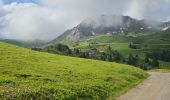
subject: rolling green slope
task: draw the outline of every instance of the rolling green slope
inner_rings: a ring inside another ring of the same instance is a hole
[[[91,60],[76,58],[50,54],[41,52],[38,52],[0,42],[0,99],[4,99],[11,100],[9,99],[28,100],[44,100],[48,99],[55,100],[53,99],[62,100],[73,100],[77,99],[82,100],[91,100],[93,99],[104,100],[110,97],[115,97],[119,95],[140,82],[148,76],[145,72],[137,68],[128,65]]]
[[[101,35],[93,36],[81,39],[82,40],[77,41],[61,40],[63,41],[59,42],[67,45],[71,47],[78,48],[85,48],[89,46],[90,43],[92,47],[93,46],[98,46],[98,47],[102,46],[102,49],[105,46],[109,46],[109,45],[114,49],[120,51],[122,50],[123,52],[130,51],[134,52],[134,49],[130,49],[129,46],[130,42],[133,42],[139,44],[141,48],[140,49],[144,50],[161,49],[170,49],[170,34],[168,33],[149,33],[143,33],[143,36],[142,33],[134,34],[136,33],[128,33],[130,34],[126,36],[112,35]]]
[[[102,50],[107,48],[108,46],[112,47],[112,49],[116,50],[121,53],[124,57],[128,57],[130,53],[131,54],[137,54],[141,57],[140,58],[144,59],[146,52],[151,52],[159,50],[170,50],[170,36],[169,32],[164,32],[160,33],[130,33],[126,36],[114,35],[100,35],[84,38],[78,41],[74,41],[64,40],[60,42],[64,44],[65,44],[71,47],[72,48],[78,48],[85,49],[89,48],[89,44],[92,47],[99,49],[97,50]],[[170,69],[170,62],[166,62],[160,61],[160,68],[166,68]],[[139,45],[140,48],[136,49],[129,48],[129,44],[132,42],[138,45]]]
[[[60,43],[68,45],[71,48],[79,48],[83,49],[81,48],[85,49],[89,47],[89,45],[101,50],[105,49],[109,46],[110,46],[115,50],[117,50],[124,55],[126,56],[130,55],[128,54],[134,52],[137,50],[134,50],[130,48],[129,49],[129,44],[133,38],[131,37],[121,36],[115,35],[111,36],[113,35],[99,35],[95,36],[84,38],[78,41],[72,41],[66,40],[62,40]]]
[[[105,45],[105,43],[107,47],[107,44],[113,44],[117,44],[117,46],[123,47],[125,47],[120,45],[120,44],[129,45],[130,42],[135,42],[141,45],[143,50],[148,48],[152,49],[155,48],[155,49],[160,47],[158,46],[164,47],[162,46],[166,47],[165,46],[169,49],[170,49],[170,35],[169,33],[155,34],[150,34],[146,35],[146,33],[143,33],[144,34],[139,36],[138,35],[137,33],[135,36],[135,34],[128,36],[111,35],[100,35],[84,38],[80,40],[77,43],[76,41],[62,40],[61,43],[68,44],[69,46],[78,47],[84,47],[89,45],[89,44],[94,42],[95,44],[93,45],[102,45],[100,44]],[[113,47],[113,49],[120,49],[116,47],[115,46],[115,45]],[[138,34],[142,34],[142,33],[140,33]],[[126,46],[125,46],[126,48],[128,47]]]

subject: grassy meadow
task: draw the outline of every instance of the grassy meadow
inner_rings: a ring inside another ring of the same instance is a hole
[[[142,70],[129,65],[114,63],[105,62],[101,61],[84,59],[64,56],[39,52],[34,51],[16,46],[0,42],[0,99],[9,100],[17,99],[18,100],[105,100],[110,98],[114,98],[125,92],[146,78],[148,75]]]

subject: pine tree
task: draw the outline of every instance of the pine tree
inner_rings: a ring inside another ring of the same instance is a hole
[[[107,60],[107,61],[112,62],[113,60],[111,55],[109,54],[108,53]]]
[[[110,46],[107,48],[107,52],[110,53],[112,52],[112,48]]]
[[[148,68],[146,64],[143,65],[143,70],[148,70]]]
[[[121,55],[118,53],[116,53],[114,59],[115,61],[120,62],[121,60]]]
[[[136,53],[136,55],[134,59],[135,60],[134,63],[135,66],[138,66],[139,61],[139,57]]]
[[[151,63],[153,67],[159,67],[159,62],[157,58],[153,58],[152,63]]]
[[[149,63],[150,61],[148,56],[146,54],[145,59],[145,63]]]
[[[102,53],[100,59],[104,61],[105,61],[107,57],[105,53]]]
[[[75,54],[79,54],[80,52],[80,50],[78,49],[74,49]]]
[[[128,64],[132,65],[137,66],[138,61],[138,57],[137,59],[138,56],[134,57],[131,53],[128,58]]]
[[[133,59],[133,55],[131,54],[129,54],[128,60],[128,64],[133,65],[134,63]]]

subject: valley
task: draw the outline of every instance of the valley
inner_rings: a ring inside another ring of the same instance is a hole
[[[165,50],[168,52],[170,51],[170,36],[168,32],[165,32],[161,33],[130,33],[127,35],[119,35],[105,34],[87,37],[85,38],[83,38],[77,41],[65,39],[59,42],[62,44],[69,46],[69,48],[73,49],[76,48],[81,50],[82,51],[91,53],[96,52],[104,52],[109,47],[110,47],[114,50],[118,51],[123,57],[128,58],[128,57],[130,54],[139,56],[139,58],[144,60],[146,56],[152,54],[153,52],[157,55],[158,55],[156,52],[160,51],[161,52]],[[169,64],[170,66],[170,64],[168,61],[159,59],[161,60],[159,62],[160,64],[159,68],[164,69],[170,69]],[[98,51],[90,51],[94,49]],[[98,54],[93,54],[96,55]],[[168,59],[170,58],[165,58]],[[159,57],[155,57],[157,58]],[[167,54],[168,56],[168,53]]]
[[[137,95],[140,95],[140,90],[145,91],[144,95],[148,94],[146,90],[154,88],[156,92],[152,93],[156,97],[160,86],[161,89],[164,83],[169,82],[169,79],[163,83],[161,83],[162,79],[166,79],[169,77],[162,73],[170,73],[170,26],[169,22],[162,22],[143,20],[136,19],[129,16],[111,15],[100,15],[102,16],[91,17],[87,18],[71,29],[66,30],[64,33],[50,41],[40,41],[36,40],[32,41],[23,41],[12,39],[1,39],[0,46],[0,99],[5,100],[78,100],[109,100],[115,99],[127,92],[121,100],[125,100],[131,92],[127,91],[136,86],[143,81],[145,84],[152,83],[150,87],[144,88],[143,86],[141,90],[135,89],[134,91],[138,91]],[[163,97],[161,96],[170,92],[162,89],[162,95],[158,95],[158,97]],[[142,100],[143,98],[143,94],[142,96],[137,96]],[[161,84],[154,83],[160,81]],[[151,78],[151,82],[147,80]]]
[[[0,100],[170,100],[170,12],[170,0],[0,0]]]
[[[73,28],[65,31],[65,32],[55,39],[49,42],[46,46],[42,51],[47,51],[45,52],[64,54],[64,55],[73,56],[101,60],[112,62],[127,63],[143,69],[153,69],[157,68],[164,69],[170,69],[169,65],[170,53],[170,41],[169,26],[170,26],[169,22],[161,22],[145,20],[139,20],[132,18],[128,16],[104,15],[100,15],[102,16],[90,17],[84,20],[79,24]],[[54,48],[57,47],[57,44],[62,44],[66,46],[70,49],[68,54],[65,52],[58,52],[58,50]],[[129,63],[129,57],[135,60],[131,62],[134,64]],[[81,51],[80,52],[80,54],[74,54],[75,50]],[[153,61],[158,64],[155,64],[152,65]],[[110,49],[109,53],[108,49]],[[115,57],[115,53],[117,53],[116,55]],[[149,60],[146,62],[144,61]]]

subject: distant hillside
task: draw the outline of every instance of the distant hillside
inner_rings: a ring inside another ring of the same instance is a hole
[[[108,47],[111,47],[112,49],[117,51],[126,58],[128,58],[130,54],[137,55],[142,59],[145,59],[146,55],[149,54],[154,54],[158,60],[159,57],[160,63],[160,68],[166,68],[170,69],[169,64],[170,66],[170,62],[165,62],[170,60],[167,59],[169,59],[168,55],[170,55],[170,33],[167,29],[166,31],[156,32],[158,33],[147,32],[133,33],[128,33],[128,35],[120,35],[104,34],[83,38],[77,41],[69,40],[63,40],[59,42],[66,45],[67,45],[71,48],[77,48],[82,50],[80,51],[88,52],[94,49],[97,51],[101,52],[105,51]]]
[[[0,39],[1,42],[4,42],[16,45],[28,48],[37,47],[41,46],[46,44],[46,42],[40,41],[22,41],[10,39]]]
[[[102,16],[90,17],[88,18],[83,21],[78,25],[72,29],[66,31],[60,36],[54,40],[49,43],[53,43],[52,44],[58,43],[63,40],[80,40],[81,38],[98,35],[101,34],[110,34],[127,35],[128,33],[135,32],[133,33],[148,32],[154,32],[159,31],[163,28],[161,27],[162,23],[154,21],[144,20],[139,20],[132,18],[128,16],[108,15],[100,15]]]
[[[126,91],[147,77],[147,74],[143,71],[137,68],[128,65],[91,60],[76,58],[50,54],[41,52],[38,52],[16,46],[0,42],[0,99],[3,99],[7,100],[11,99],[28,100],[32,99],[34,100],[41,99],[66,100],[85,99],[92,100],[96,99],[105,100],[110,97],[115,97]]]

